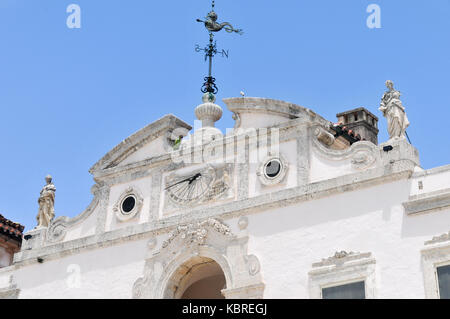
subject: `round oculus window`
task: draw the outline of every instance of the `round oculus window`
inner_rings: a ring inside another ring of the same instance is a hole
[[[136,205],[136,200],[134,196],[127,196],[123,201],[121,205],[122,212],[125,214],[130,214],[128,213],[132,212]]]
[[[265,175],[269,178],[276,178],[280,173],[282,169],[282,165],[280,161],[278,159],[274,159],[270,161],[265,165],[264,170]]]

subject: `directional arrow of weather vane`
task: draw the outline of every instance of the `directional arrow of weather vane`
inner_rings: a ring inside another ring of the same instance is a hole
[[[212,10],[208,14],[205,20],[197,19],[197,22],[202,22],[209,33],[209,44],[203,48],[199,46],[201,45],[196,45],[195,52],[205,52],[205,61],[209,59],[209,69],[208,76],[204,78],[205,82],[202,87],[201,91],[204,93],[208,92],[213,94],[217,94],[218,89],[215,83],[215,79],[212,75],[212,68],[213,60],[214,56],[218,54],[224,57],[228,58],[229,54],[228,50],[224,50],[218,51],[217,48],[216,41],[214,41],[214,33],[219,31],[224,30],[229,33],[236,33],[242,35],[244,30],[240,29],[234,29],[232,25],[227,22],[219,23],[217,22],[218,16],[214,10],[215,4],[215,0],[212,0]]]

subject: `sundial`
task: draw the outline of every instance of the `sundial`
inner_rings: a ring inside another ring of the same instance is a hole
[[[222,49],[220,52],[217,48],[216,42],[214,40],[214,34],[223,30],[229,33],[236,33],[242,35],[244,30],[240,29],[235,29],[231,24],[227,22],[219,23],[217,14],[214,10],[215,6],[215,0],[212,0],[212,8],[204,20],[200,19],[197,19],[197,22],[203,23],[205,27],[209,34],[209,44],[203,48],[199,46],[201,45],[196,45],[196,52],[205,52],[205,61],[209,59],[209,69],[208,76],[204,78],[205,82],[200,90],[204,93],[208,93],[215,94],[219,91],[215,83],[215,79],[212,75],[212,70],[213,58],[218,54],[224,57],[228,58],[228,51]]]

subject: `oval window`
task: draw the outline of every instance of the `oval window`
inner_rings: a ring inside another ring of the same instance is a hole
[[[126,214],[131,212],[134,208],[136,204],[136,199],[133,197],[135,196],[127,196],[122,203],[122,212]]]
[[[270,178],[274,178],[278,176],[281,171],[281,162],[278,160],[272,160],[268,162],[265,167],[265,172],[266,176]]]

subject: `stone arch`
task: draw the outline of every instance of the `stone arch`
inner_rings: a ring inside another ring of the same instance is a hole
[[[222,290],[222,294],[227,298],[262,298],[264,289],[260,272],[260,266],[257,257],[253,255],[247,255],[248,236],[237,236],[231,233],[230,228],[219,220],[211,218],[203,221],[178,227],[162,245],[162,248],[147,259],[144,269],[144,276],[138,279],[133,286],[133,298],[173,298],[178,297],[175,286],[179,284],[183,274],[183,266],[190,265],[189,262],[198,263],[203,259],[211,260],[217,263],[220,267],[225,277],[226,289]]]
[[[183,251],[166,265],[164,272],[156,284],[157,291],[157,298],[170,298],[177,297],[170,294],[170,285],[179,283],[177,272],[185,266],[190,267],[189,262],[193,261],[198,263],[203,258],[216,262],[221,269],[225,277],[226,287],[233,287],[231,268],[226,259],[215,251],[212,247],[202,246],[195,250],[188,249]],[[182,273],[178,273],[180,276]]]
[[[206,257],[196,256],[183,263],[170,277],[165,286],[164,293],[164,298],[177,299],[223,299],[222,290],[225,289],[227,284],[225,274],[221,266],[214,260]]]

